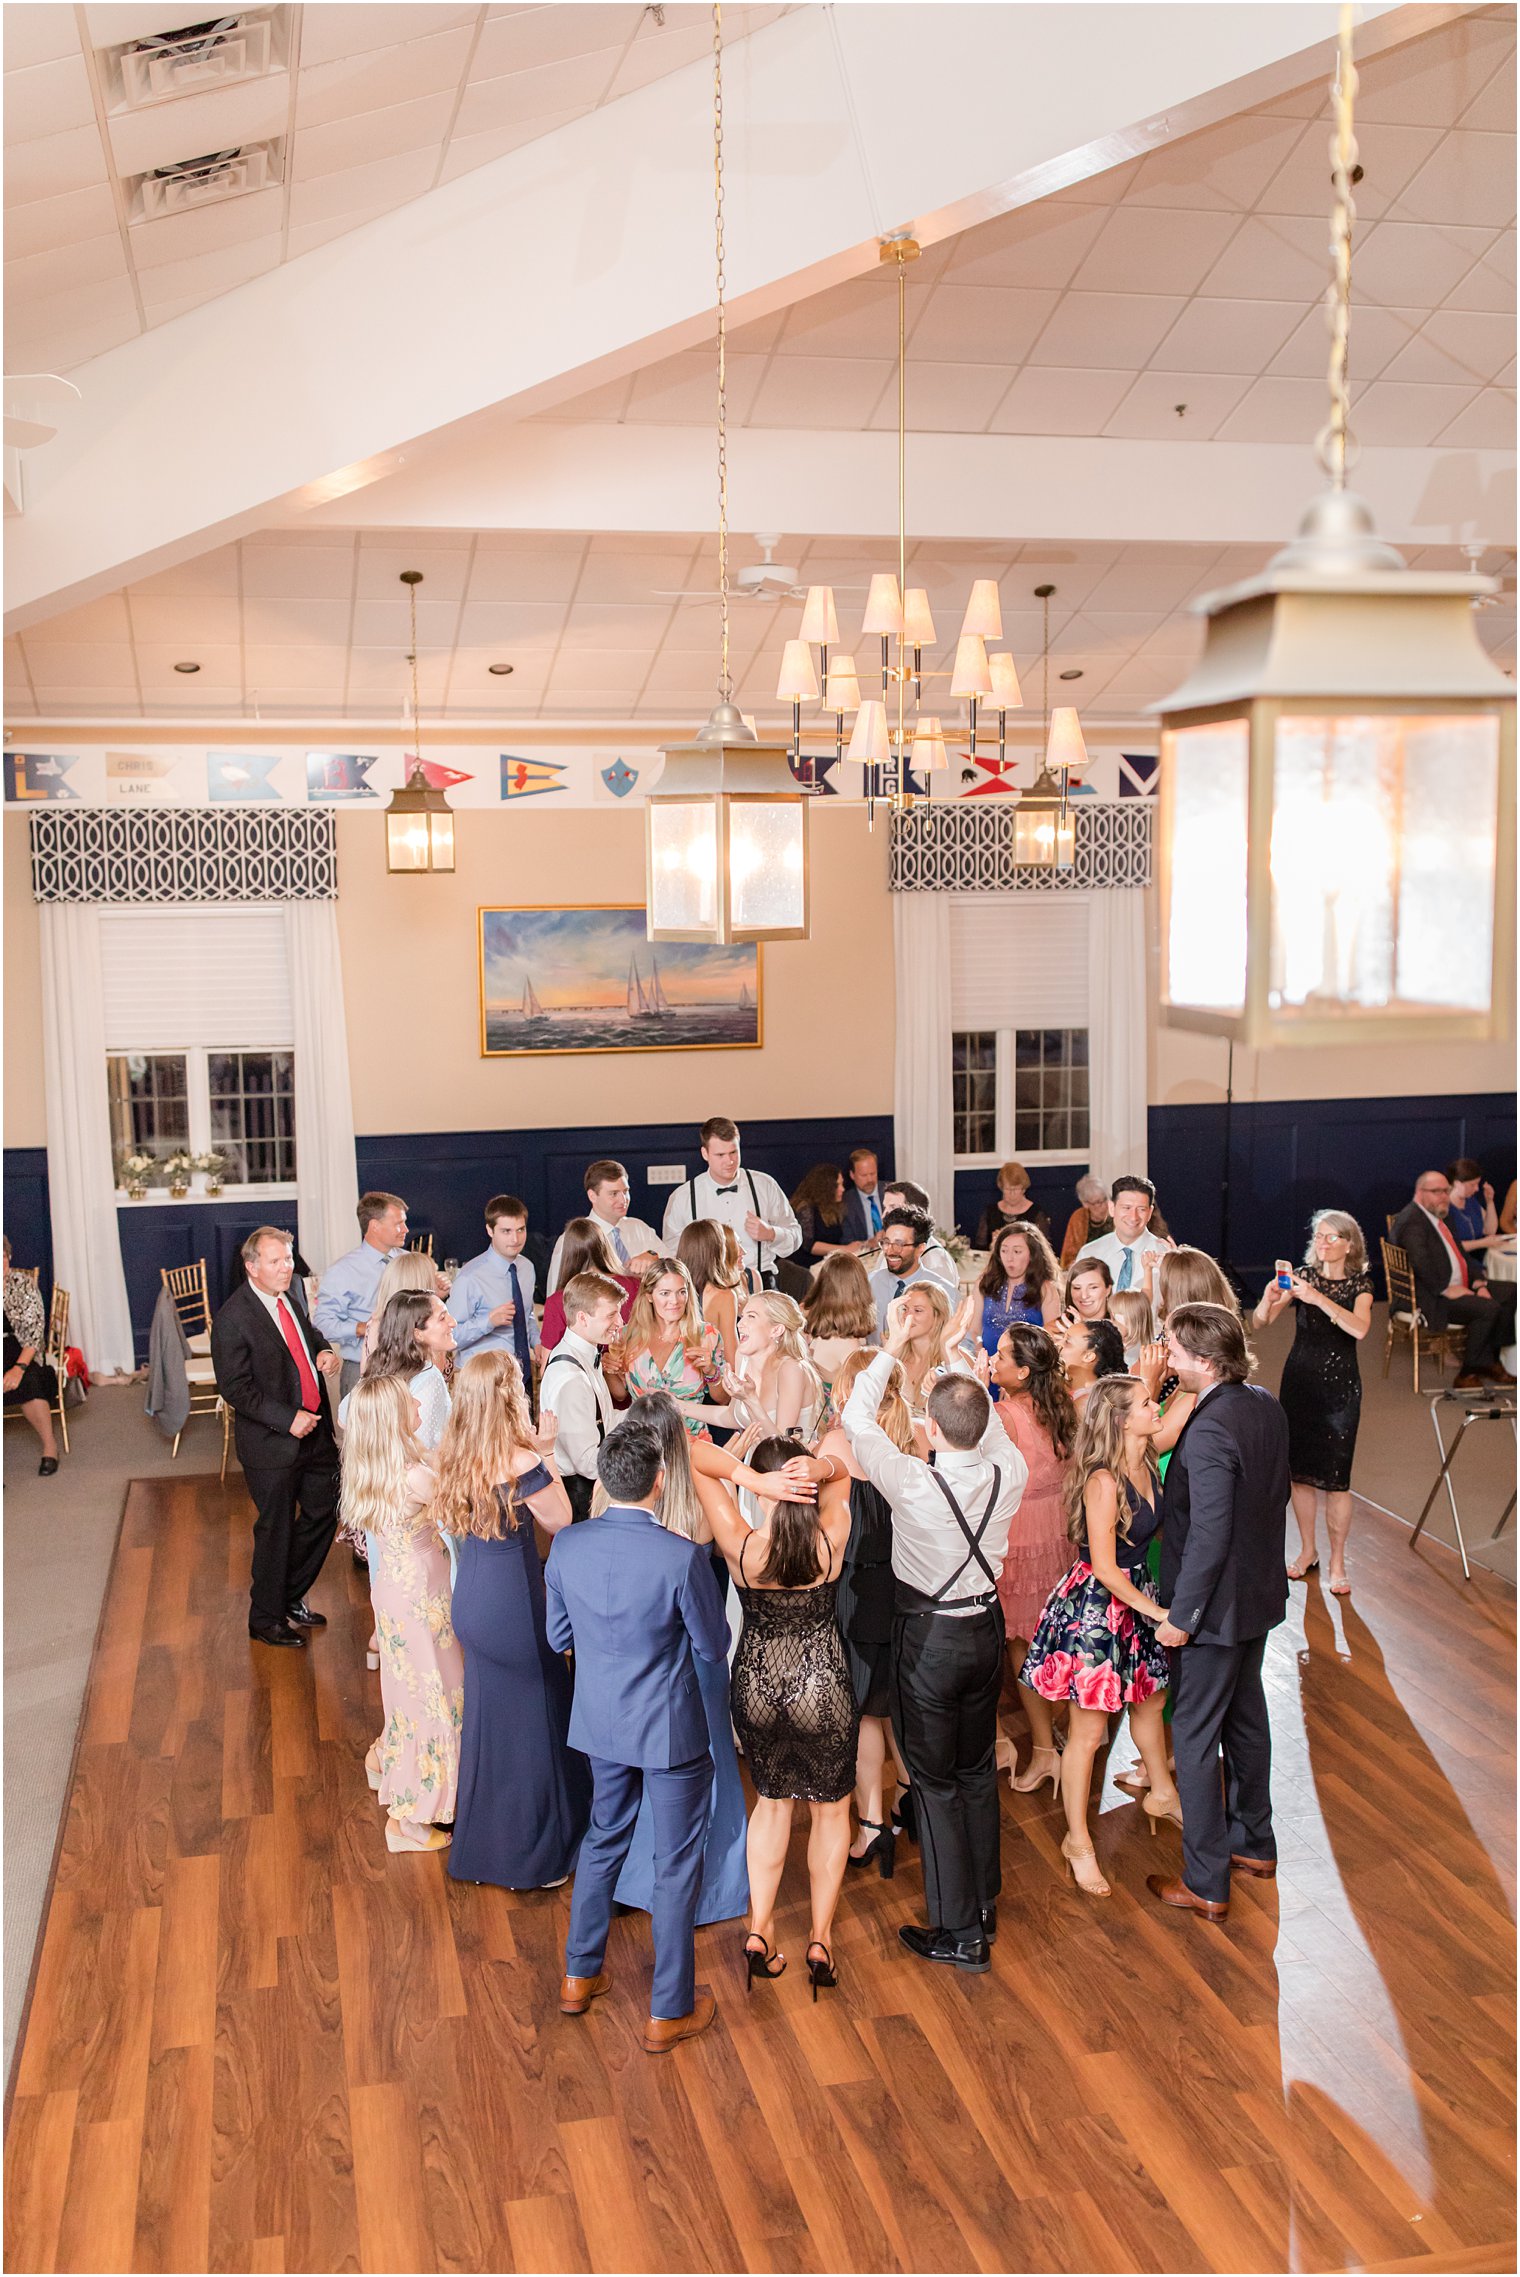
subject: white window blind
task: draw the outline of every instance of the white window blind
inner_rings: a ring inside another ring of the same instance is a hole
[[[956,895],[949,902],[953,1029],[960,1031],[1030,1028],[1085,1028],[1088,1023],[1088,898],[1084,894]]]
[[[293,1044],[293,1014],[284,911],[252,908],[102,909],[100,921],[107,1051],[288,1048]]]

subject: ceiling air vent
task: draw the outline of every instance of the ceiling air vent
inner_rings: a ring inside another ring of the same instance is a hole
[[[252,11],[213,19],[129,43],[107,53],[106,63],[119,73],[123,109],[136,110],[186,95],[201,94],[265,76],[272,66],[273,20],[271,12]]]
[[[144,223],[224,201],[279,184],[283,180],[282,145],[276,141],[263,141],[182,161],[141,174],[129,184],[130,220]]]

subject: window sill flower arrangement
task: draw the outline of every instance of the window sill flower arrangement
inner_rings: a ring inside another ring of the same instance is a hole
[[[118,1173],[130,1199],[138,1201],[146,1198],[148,1179],[155,1167],[154,1157],[138,1152],[124,1154],[119,1160]]]
[[[196,1155],[192,1159],[192,1167],[195,1173],[205,1178],[204,1193],[213,1198],[221,1193],[226,1164],[226,1158],[216,1151]]]
[[[177,1152],[166,1158],[163,1166],[171,1198],[184,1198],[189,1192],[189,1182],[194,1166],[193,1158],[187,1153]]]

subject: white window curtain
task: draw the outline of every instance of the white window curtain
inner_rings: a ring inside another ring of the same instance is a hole
[[[1090,1158],[1095,1174],[1107,1182],[1123,1172],[1145,1173],[1147,1156],[1147,1054],[1145,892],[1140,888],[1114,888],[1093,891],[1088,897],[1088,1008],[1090,1079]]]
[[[131,1320],[121,1257],[107,1088],[100,906],[80,903],[40,904],[44,1074],[54,1281],[71,1294],[70,1335],[94,1373],[131,1373],[135,1365]]]
[[[293,1024],[299,1228],[302,1254],[315,1273],[355,1244],[358,1193],[353,1112],[336,907],[332,901],[294,901],[283,905]]]
[[[896,992],[896,1037],[894,1091],[895,1159],[898,1173],[924,1186],[937,1223],[954,1225],[954,1198],[950,1020],[952,970],[949,896],[909,891],[892,895]]]

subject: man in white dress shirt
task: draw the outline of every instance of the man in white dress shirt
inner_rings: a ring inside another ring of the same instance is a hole
[[[598,1272],[574,1275],[563,1292],[566,1332],[545,1363],[540,1388],[541,1413],[556,1418],[555,1458],[576,1519],[588,1518],[600,1447],[616,1421],[614,1405],[602,1372],[602,1349],[617,1335],[621,1322],[623,1289]]]
[[[1028,1473],[1026,1462],[997,1420],[983,1387],[965,1372],[943,1376],[929,1393],[925,1425],[932,1460],[902,1455],[876,1421],[893,1362],[906,1348],[908,1335],[899,1306],[890,1319],[882,1350],[858,1376],[841,1417],[855,1460],[891,1506],[896,1601],[891,1660],[891,1715],[917,1810],[929,1923],[901,1925],[899,1938],[916,1956],[970,1973],[987,1973],[1000,1887],[1000,1826],[995,1757],[998,1707],[1003,1674],[1004,1624],[996,1587]]]
[[[629,1215],[631,1192],[628,1172],[621,1163],[608,1159],[592,1163],[584,1173],[589,1215],[607,1237],[619,1269],[637,1277],[665,1252],[660,1239],[646,1222]],[[552,1251],[545,1295],[557,1288],[564,1238],[561,1232]]]
[[[776,1260],[792,1255],[802,1244],[801,1228],[779,1183],[766,1173],[743,1170],[738,1126],[726,1117],[712,1117],[700,1127],[699,1140],[706,1171],[672,1191],[664,1216],[663,1237],[672,1253],[683,1229],[700,1218],[727,1223],[737,1235],[744,1263],[754,1269],[766,1287],[776,1286]]]
[[[1111,1188],[1112,1230],[1083,1246],[1074,1264],[1087,1257],[1100,1258],[1109,1268],[1116,1291],[1136,1289],[1150,1297],[1154,1308],[1160,1297],[1156,1278],[1162,1256],[1177,1245],[1167,1237],[1148,1231],[1156,1199],[1155,1188],[1148,1179],[1128,1173],[1115,1179]]]
[[[534,1311],[534,1267],[523,1251],[528,1229],[527,1207],[519,1198],[506,1194],[494,1196],[485,1207],[488,1248],[462,1266],[449,1293],[448,1306],[456,1325],[456,1343],[461,1357],[502,1349],[516,1356],[526,1389],[532,1392],[532,1355],[539,1345],[539,1327]]]
[[[907,1204],[887,1211],[882,1230],[883,1265],[868,1277],[877,1312],[879,1333],[885,1331],[891,1303],[914,1287],[933,1281],[947,1297],[953,1312],[960,1301],[959,1282],[928,1266],[927,1257],[933,1227],[926,1212]]]

